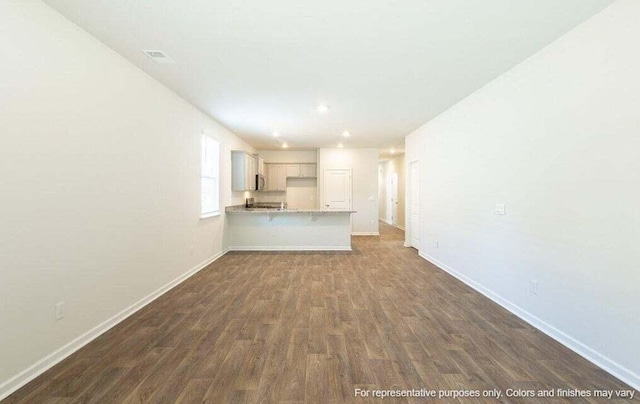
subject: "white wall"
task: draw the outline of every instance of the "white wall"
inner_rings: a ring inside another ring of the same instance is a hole
[[[637,343],[640,332],[640,247],[640,112],[640,46],[640,2],[632,0],[619,1],[413,133],[407,140],[406,151],[422,146],[422,231],[421,254],[457,275],[550,334],[638,388],[640,384],[640,350]],[[506,216],[491,213],[496,203],[506,203]],[[537,296],[529,292],[531,279],[540,282]],[[407,155],[407,164],[415,157]]]
[[[289,208],[296,209],[315,209],[318,207],[317,200],[317,178],[288,178],[287,183],[286,200]]]
[[[379,153],[378,149],[370,148],[353,149],[345,148],[321,148],[318,154],[318,169],[319,203],[322,204],[322,176],[325,169],[341,169],[350,168],[352,172],[352,189],[353,195],[352,208],[358,212],[352,215],[352,232],[363,234],[378,234],[378,165]]]
[[[0,191],[0,398],[32,373],[6,384],[15,375],[164,285],[223,252],[224,216],[200,220],[200,134],[203,129],[222,141],[221,206],[242,202],[243,194],[230,193],[230,149],[251,149],[241,140],[41,2],[0,1],[0,13]],[[66,317],[54,322],[54,304],[66,300]]]

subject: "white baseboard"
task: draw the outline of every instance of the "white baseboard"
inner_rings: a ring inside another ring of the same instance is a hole
[[[352,251],[351,246],[231,246],[228,251]]]
[[[354,236],[379,236],[379,232],[352,232],[351,235]]]
[[[396,225],[392,225],[395,227],[403,231],[405,231],[405,227],[404,226]]]
[[[496,294],[487,288],[432,257],[420,251],[419,256],[458,279],[480,293],[493,301],[534,327],[573,351],[606,371],[635,389],[640,391],[640,375],[637,374],[614,361],[544,321],[518,306]]]
[[[43,358],[8,380],[0,384],[0,400],[2,400],[20,388],[57,364],[95,339],[127,318],[159,297],[227,253],[229,250],[224,250],[196,266],[172,281],[163,286],[85,333]]]

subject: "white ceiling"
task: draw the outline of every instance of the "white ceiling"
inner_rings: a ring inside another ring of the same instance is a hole
[[[335,147],[340,141],[347,147],[400,147],[404,136],[611,3],[613,0],[319,0],[312,1],[296,0],[46,0],[44,1],[257,148],[273,148],[279,145],[270,133],[277,130],[292,148]],[[143,49],[163,50],[177,64],[156,64],[143,53]],[[320,102],[331,106],[328,114],[319,114],[315,108]],[[340,137],[345,129],[353,135],[347,139]]]

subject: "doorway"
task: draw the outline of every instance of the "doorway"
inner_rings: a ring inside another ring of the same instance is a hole
[[[387,179],[386,190],[386,222],[394,226],[398,227],[398,173],[394,172],[389,175]]]
[[[408,229],[408,235],[407,240],[408,246],[415,248],[418,250],[420,249],[420,225],[421,221],[420,217],[420,161],[412,161],[409,165],[409,183],[408,202],[407,204],[409,209],[410,225]]]

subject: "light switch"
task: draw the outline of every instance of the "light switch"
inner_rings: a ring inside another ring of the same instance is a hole
[[[505,204],[501,203],[499,203],[495,205],[494,213],[497,215],[505,215]]]

